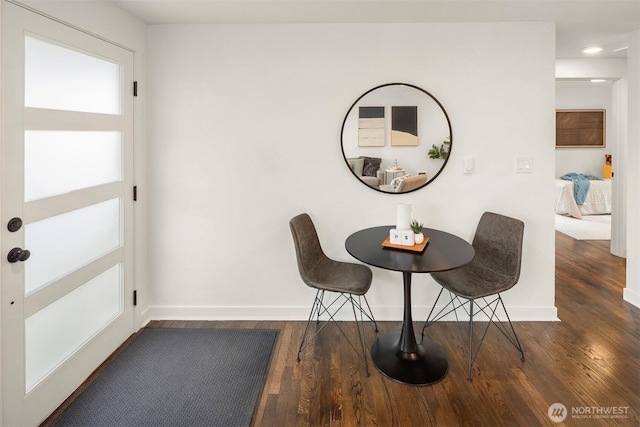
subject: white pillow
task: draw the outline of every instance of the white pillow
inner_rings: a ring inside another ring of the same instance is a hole
[[[404,175],[396,178],[391,181],[390,185],[393,187],[394,191],[395,191],[402,181],[410,177],[411,175],[407,173],[407,174]]]

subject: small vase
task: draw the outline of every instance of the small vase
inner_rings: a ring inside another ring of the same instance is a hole
[[[414,238],[415,244],[419,244],[423,243],[424,239],[424,237],[423,233],[414,233]]]

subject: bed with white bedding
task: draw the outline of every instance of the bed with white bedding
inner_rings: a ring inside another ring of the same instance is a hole
[[[574,182],[556,178],[555,182],[557,198],[556,201],[556,214],[569,215],[576,218],[581,218],[585,215],[611,214],[611,196],[612,192],[610,179],[600,180],[591,180],[584,204],[577,205],[574,194]]]

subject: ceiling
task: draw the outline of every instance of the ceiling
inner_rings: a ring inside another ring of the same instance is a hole
[[[579,58],[589,56],[579,51],[585,46],[600,45],[605,49],[596,57],[607,58],[626,57],[626,34],[640,28],[640,0],[400,0],[110,0],[147,24],[261,23],[406,23],[429,22],[484,22],[551,21],[556,22],[556,57],[561,58]]]

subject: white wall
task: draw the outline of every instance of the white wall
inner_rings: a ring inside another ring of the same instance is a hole
[[[556,86],[556,109],[606,109],[606,148],[556,148],[555,153],[556,157],[556,178],[566,173],[574,172],[602,176],[603,172],[602,166],[605,161],[604,154],[612,154],[615,150],[617,143],[615,136],[615,119],[612,107],[612,87],[610,83],[573,82],[559,81]]]
[[[609,79],[617,79],[626,76],[627,70],[627,62],[625,58],[560,58],[556,60],[556,77],[559,79],[590,79],[594,78]]]
[[[503,296],[513,319],[555,320],[553,192],[554,165],[555,55],[554,25],[550,23],[505,23],[497,24],[228,25],[150,26],[148,40],[150,161],[150,275],[153,293],[149,318],[272,319],[306,319],[314,293],[300,281],[287,220],[303,211],[309,212],[316,223],[326,253],[339,260],[353,260],[344,249],[344,239],[357,229],[394,222],[396,203],[412,202],[426,226],[443,229],[470,240],[482,211],[490,210],[517,217],[526,222],[523,268],[520,283]],[[443,104],[452,122],[454,144],[447,169],[428,188],[406,195],[380,194],[357,181],[345,165],[340,148],[340,127],[349,106],[365,91],[380,84],[399,81],[415,84],[430,92]],[[400,273],[376,269],[369,299],[378,318],[401,319],[402,295]],[[423,318],[438,289],[428,274],[414,277],[414,317]],[[533,157],[534,173],[515,175],[515,157]],[[475,157],[476,174],[462,175],[462,158]]]
[[[628,107],[629,119],[628,123],[627,194],[627,266],[626,287],[624,291],[624,299],[640,308],[640,193],[638,189],[640,185],[640,172],[637,167],[640,163],[640,31],[635,31],[629,35],[628,66]]]
[[[612,168],[612,199],[611,224],[611,241],[610,252],[614,255],[621,257],[627,257],[627,215],[628,211],[627,204],[627,173],[628,167],[627,163],[628,157],[628,105],[628,78],[622,78],[615,81],[612,86],[612,107],[615,117],[615,121],[611,122],[615,130],[616,146],[612,153],[613,157]]]

